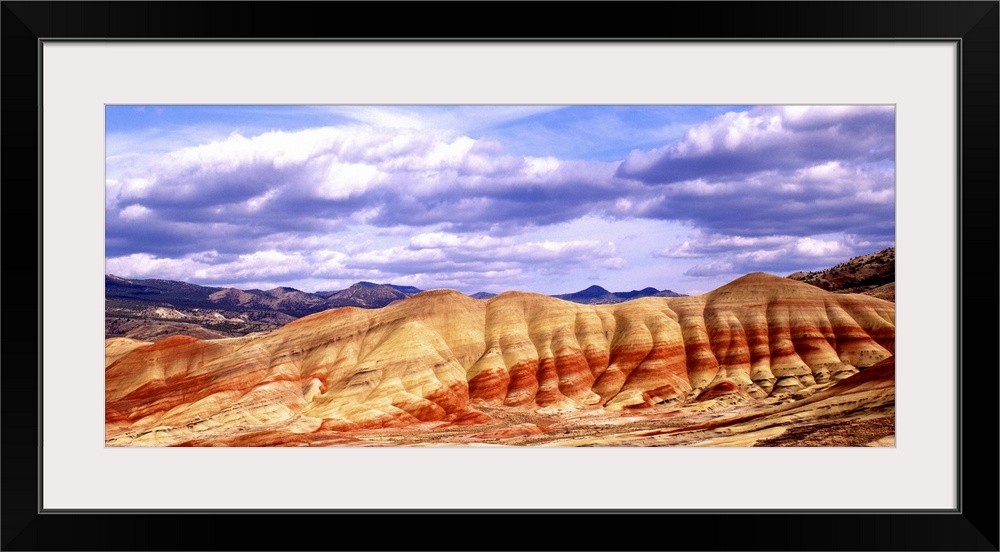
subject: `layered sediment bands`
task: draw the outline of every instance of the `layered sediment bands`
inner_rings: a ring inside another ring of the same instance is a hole
[[[601,396],[606,407],[610,409],[650,406],[669,401],[677,401],[691,390],[687,370],[683,337],[674,313],[655,300],[637,300],[624,304],[615,312],[616,330],[610,346],[610,364],[595,389]]]
[[[614,325],[613,317],[594,308],[539,295],[517,292],[509,292],[493,298],[485,303],[484,353],[467,374],[471,396],[475,404],[494,405],[500,404],[511,407],[575,407],[598,404],[602,398],[592,390],[596,377],[607,367],[608,339]]]
[[[708,294],[691,299],[705,302],[705,322],[710,331],[712,354],[721,363],[713,381],[728,379],[737,383],[755,398],[795,390],[846,377],[891,355],[894,349],[894,304],[884,301],[869,301],[867,297],[858,295],[832,295],[817,288],[779,285],[771,275],[750,274]]]
[[[801,400],[755,409],[752,413],[725,417],[687,426],[629,433],[615,436],[611,441],[620,445],[640,441],[648,445],[667,446],[678,444],[692,446],[891,446],[894,434],[895,378],[894,355]],[[724,400],[730,404],[746,403],[746,396],[740,397],[741,389],[730,384],[719,383],[707,389],[700,399],[706,402]]]
[[[135,349],[142,346],[149,345],[149,342],[123,337],[112,338],[106,339],[106,368],[122,356]]]
[[[764,274],[751,274],[706,295],[674,298],[650,297],[611,305],[584,305],[530,293],[508,292],[483,302],[449,290],[427,291],[381,309],[339,308],[305,317],[263,336],[205,341],[179,336],[152,343],[113,338],[106,341],[106,423],[108,444],[275,443],[274,433],[303,436],[363,429],[480,424],[490,422],[493,408],[540,413],[602,408],[610,412],[725,397],[745,401],[798,392],[804,388],[841,379],[892,355],[894,346],[894,303],[862,295],[833,294],[807,284]]]

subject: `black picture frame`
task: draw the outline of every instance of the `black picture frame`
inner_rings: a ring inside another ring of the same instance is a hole
[[[538,3],[399,3],[241,2],[3,2],[0,14],[2,90],[2,162],[4,249],[2,412],[2,546],[4,550],[171,550],[204,549],[251,550],[359,549],[800,550],[998,550],[1000,509],[998,497],[998,376],[996,352],[984,353],[998,336],[993,314],[998,268],[998,127],[1000,2],[743,2],[555,3],[543,9]],[[41,411],[41,197],[41,44],[53,40],[205,40],[540,40],[544,41],[651,40],[816,42],[821,41],[944,41],[958,43],[958,200],[957,329],[958,356],[957,508],[953,510],[750,511],[556,510],[481,511],[439,510],[428,511],[372,510],[332,512],[141,511],[57,512],[41,510],[39,487]],[[410,23],[409,31],[391,32],[382,19],[390,8],[395,22]],[[471,529],[482,538],[467,540],[455,525]],[[549,12],[573,12],[573,19],[555,20]],[[360,529],[373,523],[385,529],[374,535]],[[29,228],[36,228],[37,240],[25,239]]]

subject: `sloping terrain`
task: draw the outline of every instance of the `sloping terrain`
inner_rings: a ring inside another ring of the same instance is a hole
[[[677,409],[760,407],[805,397],[892,356],[894,349],[894,304],[862,295],[839,295],[784,278],[756,272],[700,297],[648,297],[611,305],[583,305],[531,293],[509,292],[481,301],[450,290],[424,292],[381,309],[339,308],[304,317],[265,335],[206,341],[177,335],[154,343],[109,339],[106,375],[106,441],[108,445],[218,444],[244,446],[350,444],[373,432],[402,432],[417,440],[395,437],[390,442],[419,442],[434,430],[458,432],[475,443],[513,437],[551,439],[551,429],[569,417],[641,418],[647,422]]]
[[[327,308],[346,306],[353,306],[365,308],[381,308],[421,291],[417,288],[375,284],[368,282],[359,282],[344,290],[333,292],[325,292],[318,294],[326,299]]]
[[[863,292],[863,294],[893,302],[895,301],[895,281]]]
[[[895,282],[895,248],[888,248],[878,252],[853,258],[828,269],[812,272],[797,272],[790,274],[788,278],[807,283],[828,291],[844,293],[863,293],[879,289],[876,296],[882,298],[894,297],[894,285],[891,289],[884,286]]]

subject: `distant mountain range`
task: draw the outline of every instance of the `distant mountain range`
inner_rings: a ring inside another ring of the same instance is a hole
[[[127,307],[134,303],[190,309],[226,310],[235,312],[258,311],[276,311],[295,317],[299,317],[326,309],[325,298],[291,288],[280,287],[265,291],[255,289],[247,290],[203,286],[177,281],[154,279],[137,280],[121,278],[114,275],[106,275],[105,298],[107,302]]]
[[[381,308],[424,291],[412,286],[359,282],[346,289],[311,293],[288,287],[277,287],[269,290],[225,288],[196,285],[180,281],[156,279],[128,279],[106,274],[105,298],[106,302],[106,335],[153,339],[176,333],[207,338],[272,330],[300,317],[337,307]],[[582,304],[610,304],[648,296],[676,297],[681,295],[669,290],[661,291],[651,287],[629,292],[610,292],[599,286],[592,286],[584,290],[554,297]],[[480,292],[470,296],[477,299],[489,299],[497,294]]]
[[[279,287],[268,290],[208,287],[177,281],[154,279],[127,279],[112,275],[106,275],[106,300],[122,302],[140,302],[177,308],[222,309],[239,312],[250,311],[275,311],[298,317],[333,308],[349,306],[364,308],[380,308],[424,291],[412,286],[359,282],[346,289],[311,293],[288,287]],[[625,292],[611,292],[602,287],[595,285],[577,292],[552,296],[557,298],[583,304],[604,304],[617,303],[641,297],[678,297],[684,295],[668,290],[658,290],[651,287]],[[470,296],[479,299],[489,299],[497,294],[480,292]]]
[[[595,285],[574,293],[561,295],[555,295],[554,297],[565,300],[583,304],[611,304],[618,303],[642,297],[680,297],[684,295],[670,290],[658,290],[651,287],[647,287],[641,290],[636,290],[625,292],[611,292],[600,286]]]
[[[344,290],[310,293],[287,287],[279,287],[268,290],[225,288],[203,286],[177,281],[153,279],[127,279],[112,275],[106,275],[106,301],[118,304],[141,303],[178,308],[217,310],[226,310],[236,312],[261,311],[273,311],[283,313],[296,318],[336,307],[351,306],[366,308],[380,308],[422,291],[416,287],[359,282]]]

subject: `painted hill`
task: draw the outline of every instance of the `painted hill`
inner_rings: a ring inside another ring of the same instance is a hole
[[[107,340],[106,397],[106,441],[108,445],[162,445],[195,444],[266,445],[338,441],[357,431],[379,428],[420,428],[487,424],[502,417],[596,410],[611,413],[704,402],[732,392],[749,401],[787,397],[847,378],[893,355],[895,310],[893,303],[857,294],[838,295],[789,279],[756,272],[707,294],[689,297],[647,297],[609,305],[584,305],[532,293],[508,292],[483,301],[449,290],[425,291],[381,309],[339,308],[304,317],[266,335],[208,341],[178,335],[155,343],[117,339]],[[522,426],[529,435],[545,429]]]

